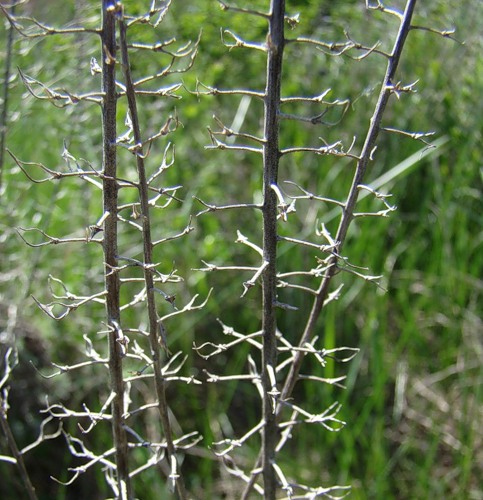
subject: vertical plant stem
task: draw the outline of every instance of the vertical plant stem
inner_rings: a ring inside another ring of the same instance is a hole
[[[9,96],[9,82],[11,74],[11,70],[13,47],[13,41],[14,29],[10,22],[9,24],[6,49],[6,53],[4,73],[3,94],[3,105],[0,117],[0,194],[2,189],[3,181],[4,159],[5,143],[7,131],[8,108]],[[10,13],[13,17],[15,13],[15,4],[13,4]]]
[[[411,28],[411,20],[417,0],[408,0],[392,52],[389,60],[376,107],[372,117],[361,154],[357,164],[352,184],[346,201],[343,208],[343,213],[338,228],[335,240],[338,244],[335,252],[340,255],[354,213],[359,191],[358,187],[362,182],[369,163],[372,159],[376,142],[379,134],[382,118],[392,91],[393,80],[398,66],[406,38]],[[326,300],[329,294],[331,281],[337,270],[337,255],[331,258],[330,265],[319,287],[307,322],[299,342],[299,347],[302,347],[313,338],[317,323]],[[280,395],[280,400],[284,401],[290,398],[298,378],[301,366],[305,355],[303,351],[296,351]],[[258,475],[253,473],[242,495],[243,500],[248,498]],[[255,467],[257,469],[263,463],[263,471],[265,475],[265,450],[262,450]],[[280,419],[282,406],[277,408],[277,417],[275,423]],[[267,149],[269,144],[267,137]]]
[[[153,261],[153,246],[151,232],[148,183],[147,183],[142,146],[142,141],[138,116],[135,89],[132,81],[126,35],[126,25],[123,18],[120,23],[120,44],[122,56],[122,65],[125,78],[126,92],[136,148],[136,157],[138,176],[138,186],[140,203],[143,238],[144,268],[144,277],[146,288],[147,305],[149,322],[149,340],[153,365],[155,386],[158,403],[158,409],[167,445],[167,457],[173,472],[173,479],[178,497],[182,499],[186,498],[184,482],[176,464],[176,450],[173,440],[165,389],[165,381],[162,370],[163,366],[160,348],[159,328],[164,328],[163,324],[158,326],[158,317],[156,308],[153,273],[151,265]]]
[[[279,145],[279,114],[284,43],[284,18],[285,4],[284,0],[272,0],[269,19],[267,75],[265,95],[265,113],[263,161],[264,165],[263,182],[263,259],[268,264],[262,275],[263,305],[263,349],[262,360],[263,410],[264,426],[262,436],[264,495],[266,499],[275,499],[277,487],[276,474],[272,465],[275,459],[275,449],[277,441],[277,425],[275,417],[275,404],[272,398],[272,379],[269,373],[275,374],[277,359],[276,330],[276,315],[275,311],[277,272],[276,264],[277,248],[277,197],[273,187],[277,185],[280,154]]]
[[[123,423],[124,399],[124,384],[122,368],[122,347],[118,341],[121,326],[120,313],[120,284],[119,273],[113,271],[117,266],[117,257],[118,231],[117,222],[118,200],[116,141],[117,134],[116,119],[117,100],[115,79],[116,47],[116,9],[109,0],[103,0],[102,5],[103,18],[102,25],[102,87],[104,95],[102,108],[103,140],[103,204],[104,212],[109,214],[104,223],[104,244],[106,303],[106,310],[109,333],[109,366],[111,389],[115,395],[112,404],[112,423],[114,444],[116,451],[117,477],[120,499],[132,499],[131,483],[129,475],[127,438]]]

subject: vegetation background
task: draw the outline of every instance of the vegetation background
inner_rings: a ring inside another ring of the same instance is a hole
[[[351,261],[382,275],[385,292],[361,280],[344,278],[343,297],[327,306],[319,328],[324,347],[357,346],[361,352],[348,367],[329,362],[321,376],[348,374],[344,390],[330,385],[304,395],[324,407],[337,400],[343,404],[341,417],[348,425],[337,434],[309,427],[291,442],[294,470],[308,481],[352,485],[351,498],[390,499],[442,498],[483,499],[482,366],[483,213],[482,194],[483,170],[483,57],[483,5],[478,1],[439,0],[418,5],[418,22],[441,30],[455,26],[458,43],[424,32],[411,33],[399,73],[406,83],[418,80],[418,93],[393,101],[385,121],[405,131],[435,131],[442,145],[425,153],[420,142],[385,133],[366,183],[372,184],[389,172],[381,189],[393,194],[391,200],[399,209],[388,218],[370,218],[354,224],[345,250]],[[79,293],[90,294],[101,282],[99,253],[87,246],[29,248],[19,239],[15,228],[36,226],[53,235],[83,235],[84,229],[101,216],[100,198],[79,182],[32,185],[7,156],[3,166],[0,206],[0,327],[5,330],[12,307],[18,308],[17,337],[20,361],[11,382],[9,420],[21,447],[35,439],[46,398],[68,402],[71,408],[98,399],[103,389],[94,370],[44,380],[28,361],[47,374],[51,362],[70,364],[84,357],[84,332],[94,336],[103,311],[84,307],[62,322],[51,322],[36,306],[29,294],[45,300],[49,273],[61,279]],[[249,155],[205,150],[213,113],[228,124],[243,113],[243,128],[249,133],[260,131],[262,110],[258,103],[228,96],[198,97],[192,94],[198,80],[213,87],[262,89],[265,71],[263,59],[247,51],[228,50],[220,41],[220,26],[243,34],[243,39],[261,41],[264,26],[239,14],[224,14],[213,0],[174,0],[167,18],[156,33],[139,28],[135,35],[149,43],[175,36],[180,45],[203,34],[194,68],[183,76],[182,100],[145,101],[141,112],[146,128],[154,130],[176,109],[183,125],[169,138],[176,146],[176,165],[168,172],[167,185],[182,185],[183,204],[159,218],[160,230],[169,235],[181,230],[200,208],[193,196],[219,203],[258,200],[261,183],[259,167]],[[185,317],[171,334],[170,346],[190,353],[192,343],[220,337],[217,318],[243,332],[258,328],[258,292],[250,293],[240,306],[242,276],[192,271],[202,266],[201,260],[219,264],[250,259],[242,245],[234,245],[237,228],[248,236],[259,234],[259,223],[244,213],[227,212],[194,219],[196,230],[162,255],[168,269],[174,265],[186,281],[172,290],[183,304],[197,292],[204,298],[212,286],[216,294],[203,311]],[[61,110],[30,97],[16,72],[11,76],[6,146],[23,160],[59,166],[65,140],[71,153],[98,165],[102,143],[99,110],[83,103]],[[384,61],[373,56],[358,62],[342,57],[330,57],[310,48],[287,49],[283,95],[316,95],[331,87],[331,97],[352,101],[341,123],[322,132],[329,142],[364,134],[384,70]],[[66,87],[78,93],[100,88],[100,80],[90,73],[90,57],[99,57],[98,39],[82,35],[26,40],[15,34],[13,66],[51,86]],[[386,16],[366,11],[364,2],[288,1],[289,14],[301,12],[297,33],[327,41],[342,40],[347,29],[352,38],[369,45],[379,40],[389,49],[397,26]],[[200,429],[208,446],[224,426],[247,430],[257,418],[250,406],[251,394],[239,383],[204,386],[196,392],[169,394],[181,424]],[[27,466],[42,498],[105,498],[105,485],[88,474],[68,489],[60,488],[47,477],[63,475],[74,459],[62,443],[45,443],[27,456]],[[343,200],[353,174],[346,161],[300,155],[284,163],[280,176],[307,185],[320,195]],[[87,0],[46,1],[31,1],[22,7],[47,24],[99,26],[99,2]],[[226,487],[208,454],[186,459],[190,488],[202,498],[218,498]],[[297,219],[287,228],[296,236],[310,233],[319,219],[332,228],[338,214],[299,204]],[[321,128],[285,121],[281,137],[285,146],[316,144]],[[0,461],[0,498],[12,498],[22,491],[11,465]],[[310,304],[306,297],[293,293],[289,300],[300,310],[284,317],[283,331],[294,331]],[[133,73],[149,75],[162,65],[162,56],[148,54],[133,61]],[[210,371],[239,373],[242,352],[210,363]],[[281,247],[281,261],[313,261],[311,253]],[[157,498],[155,477],[137,486],[140,498]],[[7,31],[4,19],[0,30],[0,65],[5,65]],[[195,353],[189,354],[190,371],[197,373],[206,366]],[[126,10],[133,12],[147,8],[142,0],[125,0]],[[124,233],[122,245],[134,254],[129,233]],[[249,6],[267,8],[267,2],[256,0]],[[2,436],[0,454],[9,454]],[[95,439],[109,441],[110,435],[95,435]]]

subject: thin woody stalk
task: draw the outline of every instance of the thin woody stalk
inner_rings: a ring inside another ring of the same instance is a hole
[[[339,224],[335,241],[337,242],[336,253],[340,255],[351,222],[353,218],[359,192],[358,186],[362,183],[368,165],[371,160],[379,133],[382,120],[394,84],[393,79],[397,69],[406,38],[411,28],[411,20],[417,0],[408,0],[391,56],[388,61],[386,72],[374,113],[371,119],[370,124],[348,196],[343,208],[343,213]],[[330,262],[331,265],[317,292],[307,324],[299,342],[299,346],[305,345],[313,336],[316,324],[328,295],[330,283],[336,271],[337,257],[333,256]],[[304,355],[300,351],[296,353],[282,391],[282,400],[289,398],[296,383]]]
[[[167,445],[167,457],[173,473],[176,472],[176,477],[172,476],[179,499],[187,498],[183,479],[176,464],[173,471],[173,466],[176,462],[176,451],[172,436],[172,431],[169,419],[169,413],[165,390],[166,383],[162,371],[163,366],[160,348],[160,342],[164,342],[158,330],[165,327],[160,324],[156,309],[153,273],[151,266],[153,262],[153,244],[151,234],[148,185],[146,176],[142,146],[142,141],[137,108],[135,89],[132,81],[126,35],[126,24],[121,17],[120,26],[120,45],[122,57],[122,66],[125,77],[126,93],[136,149],[136,159],[138,175],[138,186],[140,203],[143,240],[144,266],[144,276],[146,291],[149,326],[149,340],[154,373],[155,386],[158,404],[158,409]]]
[[[263,173],[263,260],[267,264],[262,275],[263,307],[263,345],[262,362],[263,412],[264,427],[262,434],[263,473],[264,481],[264,498],[269,499],[276,499],[277,481],[273,465],[275,458],[275,449],[278,438],[274,401],[270,394],[273,387],[270,373],[275,374],[277,359],[276,320],[275,304],[276,300],[277,270],[276,262],[277,250],[277,195],[273,188],[277,185],[280,154],[279,147],[279,115],[284,39],[284,18],[285,4],[284,0],[272,0],[269,19],[267,74],[265,97],[265,121],[264,126]]]
[[[343,213],[338,227],[336,239],[337,245],[334,255],[329,262],[329,267],[319,287],[307,322],[298,345],[302,347],[313,338],[317,323],[326,300],[329,294],[331,281],[337,270],[337,259],[336,255],[340,255],[351,222],[353,218],[359,191],[358,187],[362,182],[373,153],[380,130],[382,119],[394,84],[393,79],[397,69],[406,38],[411,28],[411,21],[415,6],[417,0],[408,0],[401,22],[392,53],[389,60],[376,107],[372,117],[361,154],[357,164],[352,184],[346,201],[343,207]],[[281,392],[280,400],[284,401],[290,398],[298,378],[301,366],[305,355],[304,351],[300,350],[295,352],[293,361]],[[247,500],[257,478],[257,474],[253,473],[243,493],[242,498]],[[266,456],[263,449],[254,468],[258,468]],[[277,407],[276,423],[280,420],[282,406]]]
[[[119,342],[120,326],[120,284],[119,273],[112,271],[117,267],[118,243],[117,213],[118,209],[118,185],[116,180],[117,170],[116,141],[117,136],[116,119],[117,100],[115,79],[116,47],[116,13],[111,1],[103,0],[102,5],[103,14],[101,39],[102,43],[102,84],[103,96],[102,115],[103,137],[103,202],[104,214],[109,214],[104,223],[104,239],[103,243],[105,266],[106,307],[107,321],[109,329],[109,368],[111,389],[115,395],[111,406],[112,410],[112,423],[114,444],[116,451],[117,479],[120,499],[130,500],[132,496],[131,482],[129,477],[127,435],[123,425],[124,399],[124,385],[122,367],[122,347]]]

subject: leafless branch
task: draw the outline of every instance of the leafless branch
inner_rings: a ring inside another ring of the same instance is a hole
[[[207,127],[208,132],[213,145],[209,146],[205,146],[205,149],[211,149],[228,150],[237,151],[252,152],[256,153],[261,154],[263,153],[263,149],[244,145],[236,145],[228,144],[225,142],[218,140],[216,136],[218,134],[210,129],[210,127]]]
[[[411,138],[422,142],[429,147],[434,147],[433,145],[425,140],[425,138],[431,137],[435,135],[435,132],[426,132],[428,133],[420,132],[409,132],[394,128],[388,127],[382,127],[380,129],[388,132],[397,133]]]
[[[377,42],[371,46],[366,46],[352,40],[347,32],[345,33],[347,40],[346,42],[324,42],[314,39],[302,37],[298,37],[294,39],[288,39],[286,43],[299,43],[312,45],[325,54],[331,56],[341,56],[343,55],[357,61],[361,61],[373,53],[380,55],[386,58],[390,58],[390,55],[384,51],[379,49],[381,42]],[[349,53],[354,50],[364,52],[359,56],[353,56]]]
[[[261,51],[266,53],[267,49],[266,44],[262,43],[254,43],[246,41],[232,31],[227,29],[221,29],[221,38],[223,45],[229,49],[240,48],[252,49]],[[225,41],[225,35],[229,35],[235,41],[231,43]]]
[[[11,15],[3,4],[0,4],[0,9],[3,13],[10,24],[19,34],[26,38],[43,38],[47,36],[86,33],[100,34],[100,30],[96,29],[89,29],[84,27],[62,28],[54,28],[40,22],[33,17],[17,16]],[[25,22],[31,25],[26,27],[21,24],[21,22]]]
[[[82,101],[92,102],[98,104],[102,104],[102,93],[92,92],[90,93],[77,95],[70,92],[65,89],[54,90],[41,82],[25,74],[18,68],[21,79],[30,94],[37,99],[42,100],[46,100],[50,102],[55,106],[61,108],[71,105],[75,105]],[[40,88],[40,94],[35,91],[36,87]]]
[[[260,92],[253,91],[244,89],[232,89],[228,90],[215,88],[204,84],[197,79],[196,85],[196,89],[190,93],[192,93],[197,96],[208,95],[216,96],[221,95],[244,95],[250,97],[254,97],[259,99],[263,99],[265,94]],[[207,90],[205,91],[201,91],[200,88],[201,87]]]
[[[42,230],[38,228],[25,228],[19,227],[17,229],[17,233],[24,242],[30,247],[35,248],[42,247],[48,245],[55,245],[69,243],[77,243],[81,242],[86,243],[97,243],[102,244],[102,240],[94,239],[88,235],[83,238],[59,238],[51,236],[46,233]],[[36,244],[31,243],[25,239],[22,233],[24,232],[28,232],[30,231],[35,231],[43,235],[48,241]]]
[[[226,210],[234,209],[249,208],[261,209],[261,206],[257,204],[237,204],[220,206],[209,204],[205,202],[197,196],[192,197],[208,209],[197,212],[196,217],[197,217],[206,213],[215,211]]]
[[[227,137],[232,137],[245,139],[252,140],[259,143],[263,144],[265,142],[264,139],[248,134],[240,133],[233,130],[225,126],[219,118],[215,115],[213,115],[213,118],[220,127],[222,131],[217,131],[215,132],[210,130],[210,134],[215,135],[213,136],[219,135]]]
[[[243,13],[261,17],[268,20],[270,17],[268,14],[258,11],[250,9],[241,8],[233,6],[221,0],[218,0],[219,3],[221,8],[226,11],[231,10],[231,11]]]
[[[415,25],[411,25],[411,29],[414,30],[426,31],[432,33],[442,36],[442,37],[450,39],[462,45],[464,45],[464,43],[457,39],[453,36],[456,31],[454,28],[445,30],[438,30],[430,27]]]

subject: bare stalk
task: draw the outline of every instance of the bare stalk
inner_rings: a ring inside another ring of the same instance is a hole
[[[115,75],[116,51],[116,9],[109,0],[102,0],[102,86],[103,94],[102,115],[103,137],[103,200],[104,214],[109,214],[106,218],[104,224],[104,238],[103,242],[105,266],[106,307],[107,321],[109,328],[109,368],[111,388],[114,395],[111,406],[112,410],[112,422],[114,445],[116,450],[117,480],[120,499],[127,500],[132,498],[131,482],[129,475],[127,438],[123,420],[124,404],[124,384],[122,368],[122,346],[118,340],[121,327],[120,312],[120,282],[119,273],[113,273],[112,269],[118,266],[118,229],[117,225],[118,199],[116,140],[117,135],[116,118],[117,101]]]
[[[343,208],[343,213],[338,228],[336,238],[336,251],[329,262],[330,266],[317,292],[307,324],[299,342],[299,346],[303,346],[313,337],[316,324],[329,293],[330,283],[337,270],[337,255],[341,255],[341,251],[351,222],[354,217],[354,212],[360,190],[359,187],[362,183],[369,163],[372,159],[376,143],[381,127],[382,118],[390,96],[394,91],[394,78],[406,38],[411,28],[411,21],[415,6],[417,0],[408,0],[392,52],[389,58],[385,75],[382,84],[377,104],[373,114],[360,157],[358,161],[352,184],[346,201]],[[304,355],[300,350],[296,355],[282,390],[282,400],[289,398],[296,383]]]
[[[125,78],[126,94],[132,126],[138,175],[138,182],[143,240],[144,261],[143,265],[149,323],[149,341],[154,373],[154,380],[157,398],[157,404],[167,446],[167,456],[171,469],[171,478],[174,482],[178,497],[182,499],[186,498],[184,482],[176,464],[176,450],[173,440],[168,407],[165,391],[166,382],[163,373],[163,363],[161,355],[160,345],[165,342],[161,332],[164,332],[164,327],[159,318],[156,310],[155,291],[153,272],[153,243],[151,233],[151,228],[149,204],[149,189],[146,175],[142,142],[136,98],[136,93],[131,74],[126,33],[126,24],[121,15],[120,28],[120,45],[122,57],[122,66]]]
[[[390,96],[395,90],[394,78],[406,38],[411,28],[411,21],[415,6],[417,0],[408,0],[392,52],[389,57],[386,72],[382,84],[378,100],[369,127],[361,154],[358,160],[352,184],[347,199],[342,208],[343,212],[337,231],[335,250],[327,263],[327,269],[316,294],[309,317],[298,344],[299,348],[303,348],[314,336],[318,319],[329,296],[330,284],[338,269],[337,264],[351,222],[354,217],[354,213],[361,185],[369,163],[372,159],[375,150],[375,146],[381,127],[382,118]],[[303,349],[298,349],[295,353],[280,396],[280,401],[286,401],[290,398],[299,376],[301,366],[306,353]],[[252,473],[244,492],[242,498],[248,498],[256,480],[257,473]],[[265,483],[266,451],[262,450],[255,467],[255,471],[262,463]],[[274,425],[281,420],[283,406],[281,404],[276,410],[276,416]]]
[[[265,97],[265,111],[263,161],[264,165],[263,182],[263,260],[267,265],[262,274],[263,310],[262,326],[263,330],[262,373],[264,426],[262,436],[264,495],[265,499],[276,499],[277,479],[273,465],[275,461],[275,450],[277,442],[277,425],[275,417],[275,401],[272,396],[273,380],[277,361],[276,316],[275,310],[276,298],[277,272],[276,258],[277,254],[277,195],[274,189],[277,185],[280,154],[279,147],[279,116],[284,39],[284,22],[285,0],[272,0],[269,18],[267,73]]]

